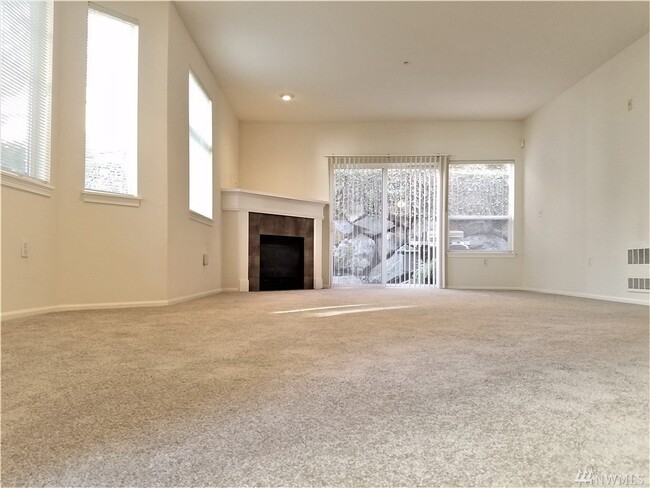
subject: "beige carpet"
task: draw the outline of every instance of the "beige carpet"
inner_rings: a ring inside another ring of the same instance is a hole
[[[60,313],[5,322],[2,328],[2,486],[581,486],[576,476],[627,476],[626,481],[648,481],[648,363],[648,307],[516,292],[481,292],[411,289],[336,290],[225,294],[165,308]],[[274,312],[316,307],[340,307],[279,314]]]

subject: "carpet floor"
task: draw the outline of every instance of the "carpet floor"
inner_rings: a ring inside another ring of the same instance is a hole
[[[649,336],[648,307],[521,292],[492,292],[388,288],[222,294],[169,307],[59,313],[8,321],[2,325],[2,486],[579,486],[615,475],[629,484],[648,483]]]

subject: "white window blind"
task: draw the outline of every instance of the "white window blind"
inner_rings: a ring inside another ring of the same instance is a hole
[[[138,24],[90,7],[88,13],[86,103],[86,142],[85,189],[90,190],[129,195],[137,195],[138,89]]]
[[[450,162],[449,167],[448,200],[449,232],[448,247],[449,251],[508,252],[512,250],[514,171],[514,163],[505,161],[477,161],[473,162]]]
[[[0,105],[1,133],[0,156],[2,169],[20,175],[46,182],[50,180],[50,130],[53,1],[21,1],[3,0],[0,4]]]
[[[189,207],[191,211],[211,219],[213,214],[213,170],[212,147],[212,103],[194,75],[190,71],[189,76]]]
[[[440,283],[439,249],[440,169],[447,156],[334,156],[329,158],[332,174],[332,283],[337,286],[380,285],[384,284],[406,286],[436,285]]]

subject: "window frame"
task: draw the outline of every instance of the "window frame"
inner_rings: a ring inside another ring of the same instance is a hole
[[[204,85],[191,66],[188,70],[188,86],[187,90],[188,110],[188,174],[188,210],[190,219],[206,225],[212,225],[214,221],[214,155],[214,146],[213,133],[214,129],[213,102]],[[194,138],[192,127],[191,109],[190,102],[190,93],[192,80],[201,91],[210,104],[210,138],[209,151],[211,164],[210,169],[210,203],[211,216],[205,215],[199,211],[192,208],[192,168],[191,145]]]
[[[134,182],[132,192],[115,192],[86,187],[88,137],[85,130],[84,143],[84,180],[82,194],[83,202],[126,206],[139,207],[142,199],[139,195],[139,173],[140,165],[139,157],[140,135],[139,127],[140,117],[140,49],[141,45],[140,38],[140,23],[137,19],[89,1],[87,9],[87,16],[86,61],[89,57],[88,40],[89,15],[92,10],[121,22],[133,25],[137,31],[136,37],[137,41],[136,82],[136,98],[135,121],[136,132],[135,139],[135,168],[130,169],[134,174]],[[86,108],[84,114],[84,127],[86,127],[88,114],[87,110],[88,88],[88,64],[86,64],[85,97]],[[129,180],[127,176],[127,186]]]
[[[449,160],[447,166],[447,175],[446,179],[447,185],[449,185],[451,166],[458,165],[482,164],[484,165],[497,164],[509,166],[508,211],[508,216],[478,216],[477,220],[483,219],[490,220],[490,217],[498,217],[508,221],[508,238],[509,250],[483,250],[479,249],[459,250],[449,250],[449,237],[451,217],[449,213],[449,190],[447,190],[445,205],[446,231],[445,248],[446,255],[451,258],[469,257],[492,258],[512,258],[516,257],[515,236],[515,192],[516,170],[515,160],[512,159],[494,160]]]
[[[29,149],[25,164],[25,172],[18,171],[8,167],[2,167],[0,179],[2,186],[8,187],[47,197],[52,195],[54,188],[51,184],[51,146],[52,112],[53,44],[54,0],[44,0],[43,25],[45,32],[42,36],[38,36],[38,48],[36,53],[29,52],[31,62],[29,73],[31,80],[38,80],[35,86],[33,82],[28,97],[28,105],[30,133],[27,137],[27,142]],[[33,139],[32,133],[45,133],[41,141]],[[35,66],[34,57],[46,58]],[[32,14],[29,21],[32,27],[36,20]],[[33,36],[32,45],[36,44]],[[39,95],[36,91],[45,92]],[[32,129],[37,126],[37,130]]]

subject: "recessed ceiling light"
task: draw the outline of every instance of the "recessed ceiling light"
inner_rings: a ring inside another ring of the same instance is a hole
[[[283,101],[291,101],[295,96],[296,95],[286,93],[288,94],[281,94],[280,97]]]

